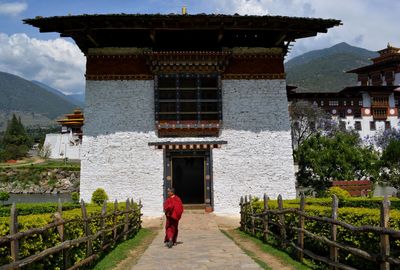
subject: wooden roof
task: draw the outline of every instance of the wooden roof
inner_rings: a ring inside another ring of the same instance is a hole
[[[25,19],[24,23],[37,27],[43,32],[59,32],[62,37],[69,37],[73,38],[82,51],[86,54],[89,48],[114,47],[147,47],[156,50],[219,50],[225,47],[281,47],[287,49],[288,44],[296,39],[314,36],[318,33],[326,33],[327,29],[341,24],[340,20],[275,16],[206,15],[208,14],[186,15],[172,14],[168,15],[154,14],[108,14],[106,15],[94,15],[60,16],[43,18],[39,16],[32,19]]]

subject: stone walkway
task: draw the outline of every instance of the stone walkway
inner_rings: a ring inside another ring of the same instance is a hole
[[[134,270],[187,270],[191,269],[202,270],[216,269],[220,270],[241,269],[262,269],[236,245],[220,231],[217,223],[219,218],[212,214],[188,213],[184,213],[179,227],[178,244],[170,249],[166,248],[163,242],[164,238],[164,231],[162,230],[157,236],[152,243],[139,260],[138,263],[130,269]]]

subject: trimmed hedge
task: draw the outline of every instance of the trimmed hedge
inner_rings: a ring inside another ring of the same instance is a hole
[[[38,214],[53,213],[57,211],[58,205],[57,203],[18,203],[17,202],[16,207],[18,211],[18,215],[21,216],[36,214]],[[4,206],[0,206],[0,217],[6,217],[10,216],[11,206],[12,205],[6,205]],[[76,208],[80,208],[80,204],[67,202],[62,204],[62,207],[64,211],[71,210]]]
[[[382,197],[365,198],[363,197],[351,197],[339,201],[339,207],[352,207],[371,208],[375,209],[380,208],[382,202],[384,198]],[[308,205],[331,206],[332,202],[332,198],[306,198],[306,204]],[[389,197],[390,203],[391,203],[390,208],[400,210],[400,199],[395,197]],[[300,199],[296,199],[294,200],[286,200],[285,203],[293,205],[290,207],[298,207],[299,203],[300,203]]]
[[[57,229],[53,228],[42,234],[30,236],[20,239],[19,245],[20,251],[20,257],[27,257],[54,246],[61,243]],[[34,228],[40,228],[53,221],[52,214],[35,214],[37,215],[18,216],[18,231],[25,231]],[[49,256],[42,260],[29,265],[27,269],[61,269],[63,263],[61,253]],[[83,224],[75,222],[66,224],[64,228],[65,235],[65,239],[73,239],[85,236]],[[69,249],[69,257],[72,264],[76,263],[85,258],[86,248],[86,244],[83,243]],[[10,251],[10,244],[8,243],[5,245],[0,245],[0,266],[11,262]],[[9,217],[0,217],[0,237],[9,234]],[[70,219],[81,218],[81,209],[75,209],[63,212],[63,219]],[[88,217],[101,214],[101,207],[90,203],[87,207]],[[94,219],[89,222],[89,227],[92,234],[100,230],[100,219]],[[100,251],[100,239],[96,239],[93,243],[93,248],[94,252]],[[134,214],[130,214],[130,219],[136,218],[140,218],[140,212],[139,208]],[[108,214],[114,210],[114,204],[111,203],[106,205]],[[110,240],[114,236],[112,231],[105,234],[106,240]],[[113,217],[109,217],[105,221],[108,227],[113,223]],[[125,210],[125,203],[119,203],[118,210]],[[118,222],[124,221],[124,216],[118,216]],[[118,233],[123,230],[123,226],[118,227]],[[137,231],[131,235],[135,235]]]
[[[374,254],[379,253],[380,249],[379,247],[380,239],[378,234],[370,233],[354,233],[338,225],[337,236],[337,241],[341,243],[361,249]],[[338,212],[338,219],[355,226],[361,226],[366,225],[379,226],[380,222],[380,209],[345,207],[341,207]],[[379,269],[379,264],[373,263],[357,257],[341,250],[339,251],[339,261],[345,263],[358,269],[363,269],[368,270]],[[330,239],[330,224],[305,219],[305,229],[317,235],[324,236]],[[304,244],[306,249],[311,250],[312,252],[321,256],[329,256],[329,247],[309,237],[305,236]],[[331,217],[331,207],[319,205],[312,205],[312,199],[306,199],[306,203],[305,210],[309,215]],[[287,227],[287,237],[295,242],[297,241],[297,232],[289,229],[292,227],[298,227],[298,216],[294,214],[285,214],[285,223]],[[400,211],[392,209],[390,212],[390,227],[400,231]],[[400,253],[400,241],[391,239],[390,246],[391,254],[397,257]],[[263,211],[263,201],[255,201],[253,205],[254,210],[259,213]],[[284,201],[284,208],[297,208],[296,201],[292,200]],[[269,201],[269,209],[277,209],[277,201]],[[279,234],[279,228],[272,225],[269,228],[277,234]],[[318,202],[328,203],[328,199],[322,200],[318,198]],[[272,216],[272,220],[277,222],[277,216]],[[256,225],[262,228],[262,224],[258,221]],[[262,238],[262,233],[257,233],[257,237]],[[277,243],[272,239],[270,243],[273,245]],[[288,248],[288,252],[294,254],[292,249]],[[329,199],[330,204],[332,199]]]

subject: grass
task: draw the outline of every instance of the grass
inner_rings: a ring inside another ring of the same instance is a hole
[[[28,158],[30,159],[25,159],[14,164],[6,163],[0,163],[0,168],[28,168],[49,169],[59,168],[61,169],[76,170],[76,171],[80,170],[80,162],[78,161],[73,161],[67,160],[69,161],[59,160],[45,160],[43,161],[37,158]]]
[[[240,246],[240,238],[244,239],[249,240],[255,244],[262,252],[267,253],[277,258],[279,262],[292,268],[298,270],[309,270],[313,268],[293,259],[290,255],[283,251],[277,249],[270,245],[263,242],[259,239],[253,237],[243,232],[239,229],[235,229],[234,232],[238,234],[241,237],[238,239],[226,231],[222,231],[224,234],[235,242]],[[241,246],[241,247],[245,252],[248,255],[260,265],[264,269],[271,269],[266,262],[262,261],[257,255],[254,251],[247,250]]]
[[[108,253],[94,266],[89,269],[102,270],[121,268],[116,266],[127,259],[129,260],[124,264],[130,265],[125,268],[128,269],[134,262],[129,259],[128,258],[135,249],[140,249],[144,252],[145,249],[155,236],[156,232],[150,229],[142,228],[136,236],[123,242],[119,244],[112,250]],[[138,259],[139,256],[133,256],[132,255],[133,259]]]

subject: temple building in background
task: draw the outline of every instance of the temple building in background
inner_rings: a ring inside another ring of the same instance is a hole
[[[356,86],[346,87],[342,91],[335,93],[323,93],[313,92],[297,93],[295,89],[288,90],[288,96],[289,102],[294,102],[300,100],[305,100],[320,107],[332,116],[342,129],[352,129],[358,131],[362,139],[370,138],[380,131],[393,128],[400,129],[399,115],[400,103],[400,48],[392,47],[389,43],[386,49],[378,51],[379,56],[372,59],[373,64],[348,71],[348,73],[355,73],[358,77],[358,82]]]
[[[27,19],[25,23],[38,27],[41,32],[60,32],[61,36],[72,38],[87,57],[85,122],[81,160],[81,177],[80,188],[81,198],[88,201],[96,188],[103,187],[111,199],[124,200],[128,197],[140,198],[144,206],[143,211],[146,216],[162,216],[162,205],[168,187],[173,187],[185,204],[222,214],[239,214],[239,203],[241,195],[266,193],[274,199],[280,194],[287,199],[296,197],[293,158],[284,66],[283,61],[291,43],[298,39],[314,36],[340,24],[339,20],[269,16],[207,15],[115,14],[111,15],[85,15]]]
[[[84,124],[84,115],[80,109],[76,109],[72,114],[67,114],[61,119],[57,120],[57,123],[61,125],[60,133],[52,134],[46,134],[44,145],[45,149],[49,149],[49,158],[54,159],[62,159],[66,158],[71,159],[80,159],[81,152],[82,138],[83,134],[82,132],[82,128]]]

